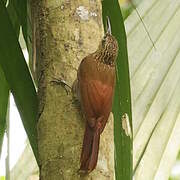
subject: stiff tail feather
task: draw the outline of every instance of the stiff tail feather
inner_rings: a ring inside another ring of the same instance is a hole
[[[83,146],[81,156],[81,163],[80,170],[88,173],[92,171],[96,166],[98,158],[99,145],[100,137],[100,132],[99,128],[95,129],[90,128],[87,122],[86,127],[85,133],[84,135]]]

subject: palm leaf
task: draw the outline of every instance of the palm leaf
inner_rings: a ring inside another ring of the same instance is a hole
[[[155,42],[156,50],[153,47],[137,15],[134,13],[129,17],[126,26],[129,46],[128,47],[129,53],[132,94],[133,109],[134,145],[133,157],[134,175],[135,179],[141,180],[164,179],[168,179],[172,165],[176,158],[180,145],[179,139],[180,109],[180,100],[177,95],[180,94],[180,76],[179,69],[180,65],[179,56],[179,47],[180,43],[178,34],[180,23],[178,20],[180,16],[179,5],[179,1],[163,0],[153,1],[145,0],[139,5],[138,10],[142,17],[154,42]],[[133,23],[128,23],[133,20]],[[174,139],[176,135],[177,140]]]
[[[36,128],[37,118],[37,97],[34,85],[29,71],[27,66],[23,55],[14,29],[13,28],[12,24],[8,15],[7,9],[2,1],[0,1],[0,20],[1,24],[0,33],[0,64],[3,70],[11,91],[13,95],[18,109],[24,126],[32,147],[34,153],[36,158],[38,157],[37,148],[37,132]]]
[[[116,87],[114,99],[113,113],[114,115],[114,132],[115,154],[115,175],[117,180],[121,179],[132,180],[132,141],[131,136],[132,132],[128,132],[131,134],[127,134],[127,131],[131,131],[132,127],[131,103],[130,93],[130,89],[129,70],[128,63],[127,46],[126,37],[123,18],[121,12],[118,1],[114,0],[112,1],[104,0],[102,3],[103,17],[104,27],[106,27],[106,19],[107,15],[110,18],[112,27],[112,33],[116,38],[118,42],[119,47],[119,51],[117,59],[116,68],[117,73],[116,74]],[[122,124],[122,119],[125,115],[125,122],[128,129],[124,130]]]
[[[6,127],[6,117],[8,104],[9,94],[9,88],[7,82],[5,78],[4,73],[1,68],[0,66],[0,85],[1,83],[0,92],[0,155],[1,157],[1,153],[2,147],[3,139]]]

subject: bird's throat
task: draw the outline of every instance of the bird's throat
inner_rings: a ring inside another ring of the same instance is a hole
[[[115,64],[115,57],[109,52],[105,50],[100,50],[102,51],[96,51],[95,53],[95,57],[96,61],[97,61],[104,64],[112,66],[116,65]]]

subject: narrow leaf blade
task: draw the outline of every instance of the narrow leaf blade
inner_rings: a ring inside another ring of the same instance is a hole
[[[1,157],[1,153],[2,147],[3,139],[6,127],[6,117],[8,104],[9,94],[9,88],[7,82],[5,78],[4,73],[1,68],[1,65],[0,68],[0,85],[1,83],[0,92],[0,155]]]
[[[37,109],[38,105],[36,91],[29,71],[23,55],[14,30],[8,15],[6,8],[0,0],[0,21],[2,25],[0,29],[0,63],[13,95],[18,109],[31,145],[36,158],[36,160],[38,156],[37,149],[37,131],[36,127],[37,119]]]
[[[117,70],[116,79],[116,87],[114,101],[113,109],[114,119],[114,131],[115,153],[115,175],[117,180],[125,179],[130,180],[132,179],[132,139],[129,137],[132,137],[132,122],[131,103],[130,86],[129,73],[128,60],[127,47],[126,36],[123,19],[120,9],[119,4],[117,0],[111,1],[107,0],[102,1],[103,16],[104,28],[106,24],[106,15],[110,18],[112,30],[112,34],[116,37],[119,47],[119,51],[116,66],[116,72]],[[125,131],[122,126],[122,117],[127,114],[127,126],[129,127],[131,135],[126,135]]]

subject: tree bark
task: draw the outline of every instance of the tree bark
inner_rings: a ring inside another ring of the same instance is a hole
[[[64,87],[52,83],[53,77],[64,79],[70,86],[76,78],[77,69],[83,57],[96,50],[103,35],[103,29],[101,15],[101,0],[77,0],[73,1],[69,0],[62,0],[58,1],[54,0],[43,0],[37,1],[33,0],[31,4],[33,14],[34,30],[33,30],[36,53],[34,59],[36,59],[36,69],[38,80],[39,113],[38,132],[38,140],[40,171],[40,180],[71,180],[86,179],[109,180],[114,179],[114,150],[113,127],[112,117],[108,122],[106,128],[101,136],[100,145],[100,150],[97,167],[93,172],[85,176],[78,174],[78,170],[80,166],[80,156],[83,139],[85,121],[77,104],[75,103],[71,92],[67,94]]]

